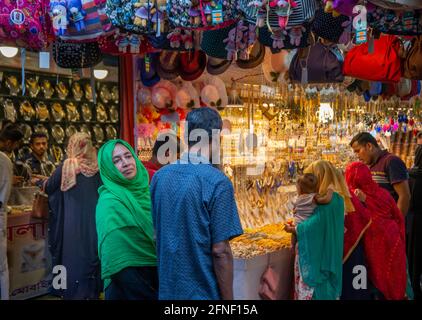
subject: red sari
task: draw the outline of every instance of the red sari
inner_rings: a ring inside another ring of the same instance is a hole
[[[406,286],[406,260],[404,219],[394,200],[390,194],[373,181],[370,170],[365,164],[358,162],[354,162],[347,167],[346,172],[346,180],[352,192],[359,188],[366,194],[365,207],[360,210],[367,210],[371,216],[372,222],[364,236],[364,246],[368,267],[368,275],[375,287],[383,294],[386,299],[396,300],[405,298]]]

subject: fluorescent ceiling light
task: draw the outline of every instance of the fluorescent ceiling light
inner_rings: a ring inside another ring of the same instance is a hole
[[[6,46],[0,46],[0,51],[2,55],[8,58],[12,58],[17,55],[18,51],[18,48],[14,47]]]
[[[94,77],[97,79],[101,80],[106,78],[108,74],[108,70],[102,69],[94,69],[93,74],[94,72]]]

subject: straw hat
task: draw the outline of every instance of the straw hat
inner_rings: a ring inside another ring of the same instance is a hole
[[[228,102],[228,97],[225,85],[223,81],[219,77],[215,76],[208,76],[204,81],[204,85],[205,85],[201,91],[201,99],[204,104],[209,107],[214,107],[219,110],[223,109],[227,106]]]
[[[152,88],[152,104],[158,109],[164,109],[166,108],[170,110],[174,110],[175,106],[175,99],[177,91],[177,87],[174,84],[167,80],[162,80]]]
[[[200,102],[199,95],[197,91],[193,86],[191,82],[183,82],[182,86],[181,87],[178,91],[175,99],[176,107],[184,109],[189,108],[199,108],[200,106]]]

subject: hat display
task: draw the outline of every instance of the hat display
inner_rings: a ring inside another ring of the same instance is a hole
[[[199,49],[194,51],[182,52],[180,55],[179,74],[182,79],[186,81],[193,81],[197,79],[201,76],[204,71],[206,67],[207,58],[205,53]]]
[[[212,57],[208,57],[207,66],[207,72],[212,75],[219,75],[225,72],[230,66],[232,62],[232,61],[224,59],[216,58]]]
[[[286,61],[289,54],[289,52],[285,50],[281,50],[280,52],[276,53],[271,53],[270,48],[266,47],[266,55],[263,63],[262,64],[262,69],[265,79],[269,82],[279,82],[283,77],[289,66],[288,66]]]
[[[157,72],[161,79],[172,80],[176,79],[179,75],[178,71],[179,63],[179,53],[176,51],[162,51],[160,54],[159,59],[157,65]]]
[[[176,107],[184,109],[188,108],[192,109],[193,108],[199,108],[200,106],[200,102],[199,95],[197,91],[190,82],[183,82],[182,86],[181,87],[178,91],[175,99]]]
[[[205,85],[201,91],[201,99],[204,104],[209,107],[213,107],[219,110],[223,109],[227,106],[228,102],[228,97],[225,85],[223,81],[219,77],[215,76],[208,76],[204,81],[204,85]]]
[[[223,41],[227,38],[230,31],[234,26],[233,24],[226,27],[222,28],[216,30],[204,31],[202,35],[201,48],[207,55],[209,57],[217,58],[222,59],[226,59],[228,54],[226,49],[226,45]]]
[[[164,109],[166,108],[170,110],[174,110],[175,106],[175,99],[177,91],[177,87],[171,82],[167,80],[162,80],[152,88],[151,100],[153,105],[158,109]]]
[[[264,59],[265,55],[265,47],[259,42],[255,42],[249,54],[249,59],[245,60],[239,58],[236,62],[238,67],[242,69],[251,69],[256,67],[262,63]]]
[[[160,77],[157,72],[157,62],[159,57],[159,53],[154,53],[146,55],[139,60],[139,68],[140,72],[141,80],[144,85],[148,87],[152,87],[160,81]]]

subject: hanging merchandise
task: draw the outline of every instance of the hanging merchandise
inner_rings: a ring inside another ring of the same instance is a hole
[[[203,73],[206,67],[207,63],[207,58],[205,53],[201,50],[196,50],[194,51],[180,52],[180,63],[178,72],[181,78],[186,81],[193,81],[199,78]]]
[[[45,8],[47,8],[49,0],[40,0],[36,1],[24,0],[16,1],[0,0],[0,6],[1,10],[0,15],[0,43],[30,49],[37,51],[47,48],[51,40],[51,21]]]
[[[410,79],[419,80],[417,79],[422,79],[422,35],[417,37],[413,38],[410,48],[406,52],[404,61],[403,65],[404,73],[404,77]]]
[[[422,34],[422,27],[421,12],[416,10],[410,11],[396,11],[377,7],[373,12],[368,12],[368,20],[369,26],[381,32],[386,34],[403,35],[417,35]]]
[[[141,34],[150,34],[154,33],[158,36],[167,31],[168,26],[167,25],[166,0],[107,0],[105,11],[111,22],[117,28],[131,32]]]
[[[419,0],[368,0],[372,3],[377,6],[388,9],[395,10],[411,10],[422,9],[422,2]]]
[[[53,48],[53,57],[58,66],[62,68],[76,69],[85,68],[89,68],[94,66],[101,62],[102,58],[102,55],[99,47],[98,42],[66,42],[59,39],[54,42]]]
[[[167,80],[162,80],[152,88],[151,99],[153,106],[159,110],[167,109],[169,111],[174,111],[176,106],[175,102],[176,102],[177,87],[171,82]]]
[[[277,1],[259,0],[255,1],[245,0],[239,0],[239,4],[241,9],[244,13],[247,21],[257,25],[257,27],[262,27],[267,26],[271,33],[272,28],[279,28],[285,30],[289,29],[292,27],[303,25],[304,23],[308,22],[313,18],[318,7],[317,1],[313,0],[285,0]]]
[[[120,32],[117,30],[106,36],[100,38],[98,41],[101,50],[104,54],[117,55],[122,55],[145,54],[155,52],[157,51],[150,43],[146,37],[131,33]]]
[[[181,87],[178,91],[175,98],[176,106],[177,108],[186,109],[195,109],[200,107],[200,102],[199,95],[197,91],[193,86],[191,82],[183,82]]]
[[[105,0],[50,0],[49,12],[52,22],[54,32],[56,36],[64,40],[83,41],[96,39],[110,30],[111,24],[104,12],[105,4]]]
[[[374,51],[372,54],[368,52],[368,43],[363,44],[355,47],[348,52],[346,56],[343,68],[343,72],[345,75],[360,79],[385,82],[399,82],[402,74],[401,71],[401,61],[398,53],[399,53],[401,43],[399,39],[392,35],[384,35],[374,41]]]
[[[201,100],[206,106],[215,108],[218,110],[223,110],[227,106],[228,102],[228,97],[225,85],[223,81],[219,77],[215,76],[208,76],[204,81],[204,85],[205,85],[201,91]]]
[[[208,57],[207,62],[207,66],[206,68],[208,73],[212,75],[218,75],[222,74],[228,70],[228,69],[231,65],[232,61],[229,60],[216,58],[212,57]]]
[[[207,0],[167,0],[167,10],[169,13],[169,20],[172,26],[176,28],[192,28],[197,29],[210,30],[223,27],[234,22],[237,18],[238,14],[236,6],[238,1],[234,0],[217,0],[213,1]]]
[[[341,15],[352,16],[353,14],[353,9],[359,2],[359,0],[324,0],[325,4],[324,11],[331,14],[335,17],[339,17]]]
[[[343,63],[343,55],[336,45],[325,45],[320,42],[318,42],[309,48],[299,50],[294,57],[289,70],[290,79],[295,82],[298,82],[303,84],[312,83],[320,83],[343,82],[344,78],[342,71]]]
[[[151,87],[153,86],[160,81],[160,78],[157,72],[157,63],[159,55],[159,53],[152,53],[146,55],[138,60],[138,66],[142,83],[147,87]]]
[[[253,46],[247,58],[245,59],[239,57],[236,62],[237,66],[242,69],[252,69],[260,65],[264,59],[265,57],[265,47],[260,42],[256,42]]]
[[[270,48],[273,53],[279,52],[283,49],[290,49],[303,48],[309,46],[309,39],[311,32],[311,24],[307,23],[307,24],[291,27],[289,27],[285,30],[278,28],[272,28],[270,32],[267,27],[259,28],[258,33],[258,38],[259,42],[265,46]]]
[[[320,9],[316,12],[314,21],[312,23],[312,30],[316,36],[334,43],[339,43],[339,41],[344,32],[346,27],[350,25],[350,21],[349,17],[342,15],[335,17],[331,14],[327,13],[322,9]]]
[[[159,56],[159,59],[157,65],[157,72],[161,79],[172,80],[176,79],[179,75],[178,70],[180,62],[179,53],[180,52],[174,51],[162,51]]]
[[[287,50],[283,50],[278,53],[272,54],[269,49],[267,49],[265,61],[262,64],[262,69],[264,77],[268,82],[273,83],[279,82],[283,77],[286,71],[288,71],[289,66],[287,64],[287,58],[288,54],[289,54]]]

